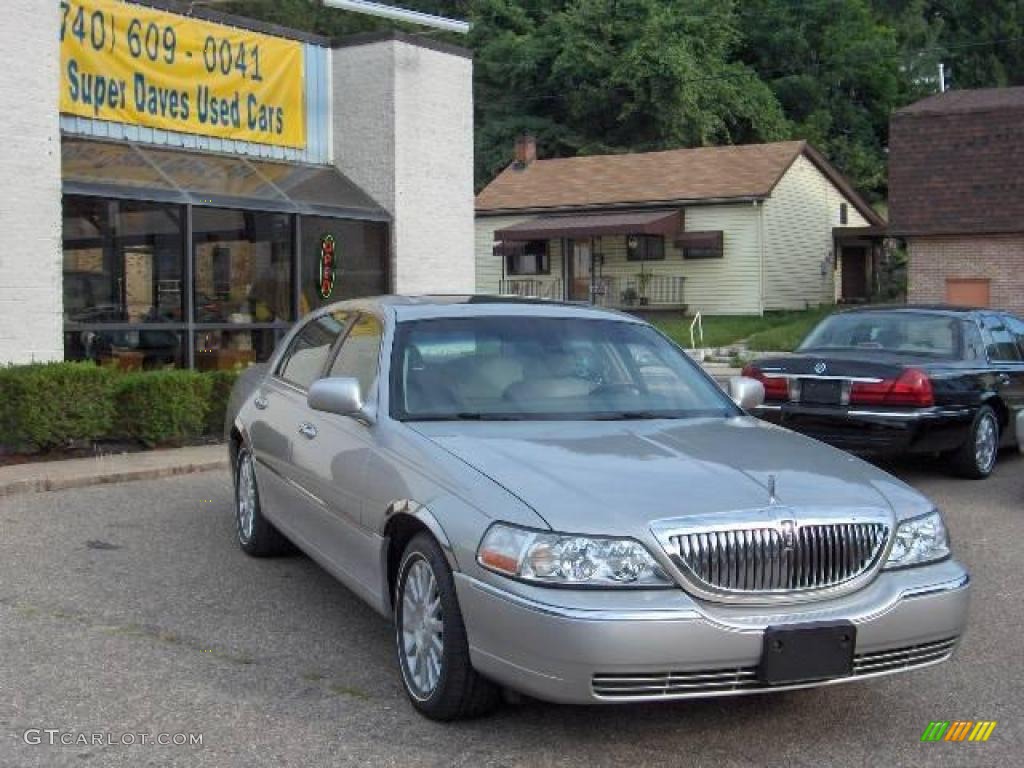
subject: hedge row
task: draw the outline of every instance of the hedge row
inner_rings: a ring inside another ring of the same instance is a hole
[[[228,397],[237,374],[233,372],[200,372],[184,370],[164,370],[148,372],[124,372],[88,363],[67,362],[0,367],[0,445],[17,451],[32,452],[107,439],[136,439],[150,446],[185,441],[205,435],[218,435],[222,428]]]

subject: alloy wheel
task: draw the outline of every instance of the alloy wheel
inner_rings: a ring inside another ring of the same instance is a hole
[[[244,453],[241,459],[238,472],[237,503],[237,528],[240,541],[245,544],[251,541],[254,533],[255,513],[257,501],[254,468],[250,453]]]
[[[433,570],[424,558],[418,556],[411,564],[402,583],[400,633],[403,673],[413,695],[422,700],[428,698],[436,688],[441,676],[444,650],[443,619],[439,589]]]
[[[995,462],[998,446],[998,429],[993,414],[985,413],[979,421],[975,433],[975,458],[978,470],[986,474],[990,472]]]

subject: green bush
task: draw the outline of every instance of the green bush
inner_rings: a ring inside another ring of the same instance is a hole
[[[118,428],[121,433],[138,439],[150,446],[170,442],[178,442],[200,436],[206,430],[213,384],[213,378],[198,372],[186,370],[163,370],[147,372],[126,373],[119,377],[116,396],[119,421]]]
[[[220,436],[223,432],[226,409],[232,388],[239,375],[237,371],[215,371],[204,374],[211,382],[211,393],[209,399],[209,408],[206,423],[206,432],[211,435]]]
[[[19,451],[32,452],[60,447],[75,441],[93,441],[110,436],[115,417],[114,389],[119,376],[116,372],[90,363],[63,362],[0,367],[0,443]]]

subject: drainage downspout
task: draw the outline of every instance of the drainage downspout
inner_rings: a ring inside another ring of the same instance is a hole
[[[765,310],[765,245],[764,222],[764,206],[762,201],[755,200],[753,204],[758,210],[758,227],[759,249],[759,314],[763,317]]]

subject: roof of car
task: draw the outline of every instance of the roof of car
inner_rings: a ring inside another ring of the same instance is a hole
[[[537,298],[510,296],[466,294],[428,294],[424,295],[384,295],[338,302],[331,307],[358,309],[370,305],[394,310],[398,318],[403,320],[426,318],[514,314],[568,317],[587,317],[593,319],[610,319],[643,322],[640,318],[616,310],[597,307],[584,302],[559,301]]]
[[[940,304],[923,304],[919,305],[866,305],[843,308],[839,312],[847,313],[872,312],[926,313],[931,314],[954,314],[959,315],[972,313],[985,310],[985,308]]]

